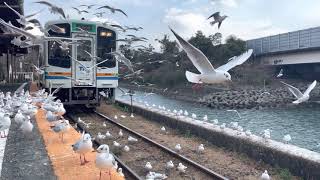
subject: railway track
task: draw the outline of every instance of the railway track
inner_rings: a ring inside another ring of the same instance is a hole
[[[111,151],[114,152],[116,158],[120,165],[123,169],[127,179],[144,179],[147,172],[144,168],[144,166],[147,161],[151,162],[154,171],[162,173],[166,173],[169,179],[209,179],[226,180],[227,178],[211,170],[200,164],[199,164],[161,144],[119,123],[103,114],[88,109],[74,110],[69,110],[68,118],[76,123],[79,116],[85,123],[77,123],[79,129],[83,130],[95,137],[100,131],[103,135],[108,130],[114,137],[111,139],[96,140],[94,142],[97,146],[101,144],[107,144],[111,147]],[[181,162],[188,167],[186,173],[186,174],[181,175],[178,171],[174,170],[169,171],[165,170],[165,163],[170,160],[174,161],[175,167]],[[132,136],[138,139],[138,142],[129,144],[126,138],[120,138],[116,136],[121,128],[125,137]],[[123,152],[120,150],[113,147],[113,141],[116,141],[123,145],[127,145],[131,148],[129,152]]]

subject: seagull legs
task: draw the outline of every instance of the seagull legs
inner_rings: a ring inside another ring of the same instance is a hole
[[[84,164],[89,162],[91,161],[87,161],[85,157],[85,153],[83,156],[84,156]]]
[[[101,174],[102,174],[100,169],[100,173],[99,180],[101,180]]]
[[[80,165],[84,165],[86,163],[82,162],[81,155],[80,153]]]

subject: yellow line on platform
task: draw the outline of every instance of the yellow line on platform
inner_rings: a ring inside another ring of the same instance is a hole
[[[36,116],[36,121],[38,125],[41,134],[42,134],[46,147],[47,152],[52,164],[55,174],[59,180],[92,180],[99,179],[99,170],[95,166],[95,157],[97,153],[93,152],[86,154],[86,159],[91,161],[85,165],[81,166],[80,163],[79,155],[73,152],[71,145],[79,139],[81,135],[74,129],[72,127],[64,136],[64,143],[62,143],[60,139],[58,134],[54,133],[50,128],[50,124],[45,117],[45,111],[40,108]],[[119,176],[115,170],[111,173],[111,180],[123,180],[124,178]],[[101,179],[110,179],[109,175],[104,171]]]

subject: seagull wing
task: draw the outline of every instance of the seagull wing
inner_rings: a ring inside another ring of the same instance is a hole
[[[0,17],[0,24],[1,24],[7,27],[20,34],[23,35],[32,39],[36,39],[36,36],[32,35],[32,34],[27,32],[24,30],[19,28],[7,23],[2,19]]]
[[[5,2],[3,3],[17,15],[20,17],[18,18],[24,18],[24,16],[23,16],[18,12],[15,10]]]
[[[204,74],[205,73],[210,73],[215,72],[215,69],[207,58],[200,50],[196,48],[177,34],[170,28],[170,29],[178,40],[184,50],[187,54],[187,55],[192,62],[194,66],[198,69],[200,73]]]
[[[234,67],[238,65],[241,65],[242,64],[249,59],[252,54],[253,50],[251,49],[248,50],[248,51],[244,53],[239,56],[234,58],[228,62],[228,63],[221,66],[217,68],[217,70],[222,71],[228,71]]]
[[[129,17],[127,15],[123,10],[119,9],[115,9],[115,11],[121,12],[123,14],[127,17]]]
[[[53,7],[54,6],[50,3],[46,1],[38,1],[33,3],[37,3],[42,4],[49,6],[49,7]]]
[[[215,13],[208,17],[207,19],[209,19],[213,17],[214,19],[218,19],[216,18],[220,17],[220,12],[215,12]]]
[[[62,15],[62,17],[66,19],[66,17],[63,9],[58,7],[55,8],[57,8],[56,11],[58,13],[61,15]]]
[[[43,10],[43,9],[39,11],[32,14],[30,14],[24,17],[27,18],[25,19],[30,18],[42,12]]]
[[[65,34],[65,32],[63,32],[62,28],[61,28],[56,25],[52,24],[53,25],[49,25],[47,29],[49,29],[56,33],[63,34]]]
[[[315,79],[312,84],[310,84],[306,91],[305,90],[304,95],[308,95],[314,88],[316,86],[317,82]]]
[[[284,82],[280,81],[282,83],[287,86],[287,87],[292,94],[298,99],[304,95],[300,92],[300,90],[295,87]]]
[[[86,69],[88,69],[86,66],[76,59],[69,55],[70,58],[74,61],[78,63]]]
[[[23,83],[23,84],[19,86],[19,88],[14,92],[19,93],[23,90],[21,89],[25,89],[23,88],[29,83]]]
[[[96,9],[102,9],[103,8],[110,9],[111,11],[112,8],[110,6],[106,5],[104,6],[102,6]]]
[[[71,7],[79,13],[81,11],[77,8],[75,7]]]

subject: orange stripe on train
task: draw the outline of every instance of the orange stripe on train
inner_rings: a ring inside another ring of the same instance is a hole
[[[48,75],[51,76],[71,76],[71,72],[48,72]]]

